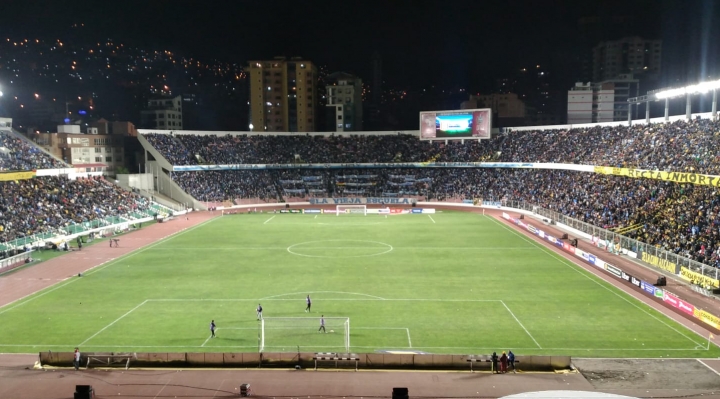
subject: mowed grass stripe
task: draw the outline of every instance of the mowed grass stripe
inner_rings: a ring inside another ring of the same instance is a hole
[[[255,308],[261,301],[267,317],[350,317],[352,345],[355,350],[367,351],[408,348],[406,334],[397,329],[408,328],[414,349],[443,353],[470,353],[521,348],[522,354],[548,354],[614,357],[632,356],[651,357],[717,357],[720,351],[695,349],[695,344],[655,319],[552,256],[541,255],[542,249],[485,217],[445,211],[434,215],[435,223],[420,215],[385,217],[374,215],[232,215],[162,242],[148,250],[77,280],[71,287],[61,287],[10,312],[0,314],[0,349],[14,353],[37,349],[38,342],[54,350],[84,341],[87,348],[190,351],[257,350]],[[389,253],[370,257],[367,248],[357,247],[371,241],[394,247]],[[215,319],[222,336],[207,342],[209,319]],[[307,348],[326,345],[319,334],[301,344]],[[287,251],[288,246],[297,252],[305,242],[308,253],[322,258],[298,256]],[[309,294],[313,297],[312,314],[304,314],[304,297]],[[332,228],[320,228],[316,222],[333,224]],[[383,327],[378,331],[361,327]],[[684,328],[667,323],[682,332]]]

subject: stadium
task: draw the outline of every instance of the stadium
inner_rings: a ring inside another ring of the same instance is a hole
[[[373,132],[361,135],[320,133],[291,134],[141,130],[139,139],[148,160],[145,173],[109,179],[80,172],[36,146],[8,124],[0,130],[3,258],[0,262],[0,351],[8,364],[7,393],[37,379],[38,370],[19,370],[31,358],[42,372],[72,368],[76,346],[84,375],[72,375],[72,382],[93,384],[96,391],[132,397],[157,394],[169,369],[182,369],[184,376],[163,394],[232,397],[251,386],[259,396],[388,397],[392,388],[405,387],[416,397],[500,397],[537,390],[585,391],[582,395],[610,393],[634,396],[713,396],[718,388],[720,308],[717,301],[720,255],[717,153],[720,124],[715,113],[583,126],[522,127],[479,137],[472,125],[462,137],[424,136],[419,132]],[[57,386],[37,383],[29,397],[51,397]],[[509,372],[516,381],[481,378]],[[345,372],[311,374],[313,369]],[[507,353],[516,361],[508,366]]]

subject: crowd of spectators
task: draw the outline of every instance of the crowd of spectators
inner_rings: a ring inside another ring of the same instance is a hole
[[[36,146],[28,141],[18,137],[7,131],[0,130],[0,172],[7,171],[20,171],[40,169],[50,169],[67,167],[67,165],[60,161],[45,153]]]
[[[332,136],[327,137],[303,135],[293,136],[262,136],[172,135],[150,134],[144,136],[174,165],[215,164],[351,163],[428,162],[472,162],[487,161],[510,162],[543,162],[568,163],[716,174],[720,173],[720,123],[705,119],[662,124],[604,127],[561,130],[514,131],[495,135],[491,140],[441,141],[423,141],[414,136],[401,134],[380,136],[357,135],[348,137]]]
[[[183,190],[199,201],[211,202],[250,198],[255,198],[265,201],[281,199],[276,185],[278,176],[277,172],[271,171],[194,171],[190,172],[172,172],[172,178]]]
[[[149,202],[145,199],[101,178],[93,178],[70,180],[66,178],[48,176],[24,180],[0,182],[0,242],[6,242],[40,233],[57,232],[74,223],[78,224],[100,218],[122,215],[137,210],[143,211],[149,209]]]

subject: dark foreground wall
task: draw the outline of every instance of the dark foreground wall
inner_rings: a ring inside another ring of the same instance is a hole
[[[82,354],[81,366],[86,367],[88,356],[107,361],[109,356],[115,356],[116,366],[121,367],[126,365],[117,355],[130,355],[130,368],[155,367],[167,367],[171,368],[184,367],[273,368],[293,368],[298,365],[304,368],[315,368],[314,353],[135,353],[87,352]],[[361,369],[401,369],[470,370],[469,355],[402,354],[391,354],[372,353],[368,354],[357,354],[358,362],[357,366]],[[571,356],[517,356],[517,368],[526,371],[545,371],[571,369]],[[43,366],[72,367],[73,352],[39,352],[39,360]],[[318,361],[318,368],[355,368],[355,361]],[[490,362],[474,362],[473,370],[486,371],[490,370]],[[92,362],[90,367],[103,367],[102,362]]]

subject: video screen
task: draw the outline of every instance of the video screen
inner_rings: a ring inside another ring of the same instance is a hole
[[[490,138],[490,109],[482,109],[480,110],[469,110],[447,111],[425,112],[421,112],[421,139],[439,139]]]

